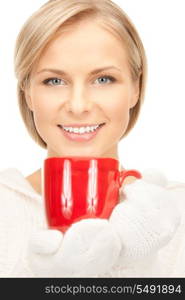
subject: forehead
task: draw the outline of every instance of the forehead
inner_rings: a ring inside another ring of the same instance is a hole
[[[48,63],[52,65],[58,65],[70,67],[76,66],[82,68],[98,66],[104,63],[110,63],[125,67],[128,65],[128,61],[126,48],[123,41],[122,41],[115,35],[106,29],[100,22],[94,21],[82,20],[76,24],[70,26],[66,31],[62,32],[53,40],[49,43],[47,47],[43,52],[38,63],[37,69],[41,67],[45,67]]]

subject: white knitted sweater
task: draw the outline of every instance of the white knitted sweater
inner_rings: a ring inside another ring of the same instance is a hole
[[[24,177],[21,172],[14,168],[9,168],[0,172],[0,277],[35,277],[29,266],[27,258],[29,238],[33,231],[45,228],[47,229],[47,222],[45,216],[45,210],[42,197],[36,192]],[[107,274],[107,277],[185,277],[185,185],[174,182],[168,182],[168,188],[176,189],[178,191],[180,188],[183,196],[177,203],[182,213],[182,220],[180,225],[174,236],[169,243],[156,253],[153,253],[144,259],[134,263],[130,262],[126,268]]]

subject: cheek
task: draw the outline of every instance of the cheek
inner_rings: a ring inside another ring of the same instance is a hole
[[[107,113],[111,118],[111,119],[117,121],[115,122],[119,122],[125,118],[129,115],[129,93],[127,90],[123,89],[118,89],[120,90],[115,91],[115,89],[113,93],[109,93],[109,95],[107,95],[105,109]]]
[[[119,141],[121,137],[122,137],[128,126],[129,120],[129,109],[130,93],[129,89],[123,88],[115,90],[114,91],[114,92],[108,95],[106,105],[106,113],[109,119],[111,125],[109,130],[108,135],[115,140]]]
[[[55,104],[54,106],[54,100],[45,90],[43,93],[43,89],[41,92],[39,89],[32,92],[32,99],[34,115],[35,122],[38,123],[42,121],[44,123],[52,120],[53,117],[56,116],[56,112],[57,108]]]
[[[57,124],[55,119],[54,121],[54,116],[56,116],[56,109],[51,100],[52,100],[50,96],[45,92],[41,92],[37,90],[32,93],[32,100],[34,116],[34,122],[37,130],[42,139],[44,140],[47,145],[49,141],[48,137],[52,135],[53,125]]]

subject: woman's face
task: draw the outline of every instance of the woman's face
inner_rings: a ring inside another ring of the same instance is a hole
[[[30,87],[26,94],[26,100],[31,110],[33,111],[35,124],[38,132],[47,145],[47,157],[56,156],[83,156],[106,157],[118,158],[118,142],[126,130],[129,120],[129,109],[136,105],[138,99],[139,91],[138,84],[132,82],[129,68],[127,55],[122,43],[113,35],[97,22],[84,20],[77,24],[68,31],[60,35],[50,43],[43,53],[31,76]],[[64,134],[64,130],[57,125],[62,125],[69,127],[81,128],[81,132],[85,131],[87,125],[97,125],[102,123],[106,123],[100,128],[96,129],[95,133],[72,133],[68,132],[68,137]],[[45,69],[56,69],[55,71]]]

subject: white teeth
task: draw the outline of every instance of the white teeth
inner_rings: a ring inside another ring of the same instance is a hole
[[[61,125],[61,126],[65,131],[72,132],[80,134],[91,132],[95,131],[99,126],[99,125],[94,126],[90,126],[77,128],[69,127],[65,127]]]

